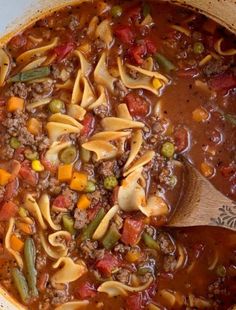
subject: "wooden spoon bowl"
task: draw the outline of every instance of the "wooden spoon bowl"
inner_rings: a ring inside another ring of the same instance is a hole
[[[184,160],[184,166],[183,191],[176,209],[168,225],[168,226],[177,227],[203,226],[207,225],[214,226],[221,226],[236,231],[236,202],[234,202],[215,189],[213,185],[196,170],[188,161]]]

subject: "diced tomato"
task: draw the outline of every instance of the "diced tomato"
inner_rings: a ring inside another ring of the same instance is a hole
[[[125,103],[127,103],[130,114],[135,117],[143,117],[147,115],[149,109],[147,101],[143,98],[135,93],[128,93],[124,99]]]
[[[18,49],[23,47],[27,42],[27,38],[21,34],[19,35],[18,35],[12,38],[10,42],[11,47],[15,49]]]
[[[16,151],[15,149],[14,155],[14,159],[20,162],[22,162],[24,159],[25,158],[24,155],[25,148],[23,147],[19,147]]]
[[[236,166],[230,165],[229,166],[225,166],[221,167],[220,172],[221,170],[221,174],[224,176],[222,177],[228,178],[232,177],[236,172]]]
[[[26,162],[24,163],[23,163],[19,172],[20,178],[21,176],[22,181],[33,187],[35,187],[36,186],[38,182],[38,178],[39,178],[37,173],[30,168],[27,162]]]
[[[13,180],[17,177],[18,177],[21,166],[21,163],[20,162],[16,160],[12,160],[10,163],[11,179],[9,180]]]
[[[144,62],[144,59],[143,59],[146,54],[147,54],[147,50],[146,45],[142,44],[142,46],[140,43],[139,45],[135,45],[129,49],[128,53],[137,64],[140,65]]]
[[[4,200],[7,201],[11,199],[17,195],[18,191],[19,183],[18,178],[15,178],[15,179],[6,185],[5,189]]]
[[[138,243],[140,236],[143,230],[144,224],[142,220],[139,220],[130,218],[126,218],[124,222],[123,230],[121,239],[123,243],[124,243],[127,245],[134,245]]]
[[[128,296],[125,300],[125,309],[128,310],[139,310],[143,309],[143,305],[142,304],[143,302],[142,297],[142,293],[138,292],[140,293],[135,293]]]
[[[168,222],[168,218],[167,217],[163,215],[164,216],[155,216],[151,217],[151,225],[155,227],[159,227],[163,226]]]
[[[17,213],[18,209],[17,205],[14,203],[10,201],[8,202],[6,202],[1,206],[0,211],[0,221],[9,221],[11,217],[15,217]]]
[[[55,173],[57,170],[57,166],[55,165],[45,158],[45,154],[43,154],[40,156],[40,160],[42,164],[46,170],[52,173]]]
[[[96,263],[96,267],[103,276],[108,277],[111,275],[111,274],[119,265],[120,264],[118,260],[114,255],[107,253],[106,253],[103,258]]]
[[[71,198],[68,196],[64,195],[61,195],[57,196],[53,202],[53,206],[60,209],[68,209],[71,205],[72,201],[71,203]]]
[[[89,298],[95,297],[96,295],[96,291],[95,287],[89,282],[87,281],[83,283],[79,285],[80,286],[76,289],[75,294],[76,297],[84,299]]]
[[[92,221],[94,217],[95,217],[99,210],[100,210],[101,206],[102,205],[98,204],[94,206],[95,207],[89,208],[87,210],[87,216],[89,221]]]
[[[186,78],[193,78],[199,75],[199,71],[195,68],[190,68],[192,69],[179,69],[177,73],[178,78],[179,77]]]
[[[37,286],[40,292],[44,292],[46,290],[49,279],[49,274],[47,273],[43,273],[39,275],[39,277],[38,281]]]
[[[177,129],[174,134],[174,137],[176,149],[178,152],[182,152],[186,150],[188,146],[188,133],[186,129],[182,127],[181,127]]]
[[[133,6],[129,8],[128,9],[126,12],[126,16],[134,21],[135,21],[141,18],[141,7],[136,5],[134,6]]]
[[[218,75],[209,80],[209,85],[213,90],[218,91],[227,91],[231,89],[236,88],[236,76],[235,76],[231,73],[225,73]]]
[[[128,50],[128,53],[137,64],[140,65],[144,62],[144,59],[143,59],[146,55],[147,54],[152,54],[156,53],[157,49],[156,46],[152,40],[147,38],[143,40],[139,42],[141,43],[135,45]]]
[[[70,42],[57,46],[54,50],[54,52],[57,56],[57,60],[60,61],[64,59],[71,51],[75,49],[75,43],[71,42]]]
[[[135,37],[133,32],[132,30],[129,26],[121,25],[119,26],[118,26],[114,29],[114,33],[121,42],[127,44],[132,44],[134,40]]]
[[[150,39],[145,39],[145,43],[147,51],[147,53],[151,54],[155,54],[157,52],[157,48],[154,42]]]
[[[95,122],[95,118],[94,117],[91,113],[87,113],[85,116],[85,117],[81,123],[84,126],[82,130],[81,131],[81,135],[85,136],[86,137],[90,136],[94,129]]]

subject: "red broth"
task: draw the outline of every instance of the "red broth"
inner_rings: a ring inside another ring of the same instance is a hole
[[[234,232],[218,227],[201,227],[169,230],[166,226],[177,206],[182,188],[183,166],[180,157],[185,156],[220,191],[233,200],[236,200],[236,170],[235,157],[236,135],[236,98],[235,37],[216,23],[197,13],[166,3],[117,1],[108,1],[67,7],[44,18],[11,39],[1,52],[6,70],[1,69],[0,106],[1,131],[0,176],[0,273],[1,285],[16,299],[30,309],[123,309],[127,310],[192,309],[232,309],[236,302],[236,236]]]

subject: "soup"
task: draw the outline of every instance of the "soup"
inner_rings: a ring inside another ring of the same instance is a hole
[[[173,213],[178,211],[178,202],[184,191],[182,184],[184,170],[183,157],[187,158],[217,189],[234,201],[236,197],[236,111],[235,104],[236,96],[235,37],[216,23],[197,13],[167,3],[126,1],[99,2],[67,7],[43,18],[12,38],[0,51],[1,58],[0,85],[1,152],[0,157],[0,241],[0,273],[1,285],[28,309],[123,309],[127,310],[192,309],[233,309],[236,302],[236,233],[219,227],[203,227],[171,229],[167,227]]]

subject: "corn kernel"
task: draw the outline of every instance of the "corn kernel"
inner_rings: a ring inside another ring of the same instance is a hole
[[[32,169],[37,172],[40,172],[44,170],[44,167],[39,160],[33,160],[32,163]]]
[[[139,251],[137,250],[131,250],[127,252],[126,256],[126,260],[131,263],[133,263],[139,260],[141,255]]]
[[[157,89],[161,88],[162,86],[162,85],[161,81],[157,78],[153,78],[152,83],[154,88]]]
[[[201,108],[196,108],[192,113],[192,117],[194,121],[198,122],[202,122],[206,121],[209,117],[209,115],[208,110],[207,112],[204,108],[200,107]]]
[[[207,163],[203,162],[202,162],[200,167],[202,174],[206,177],[211,177],[214,173],[214,167],[213,167]]]

